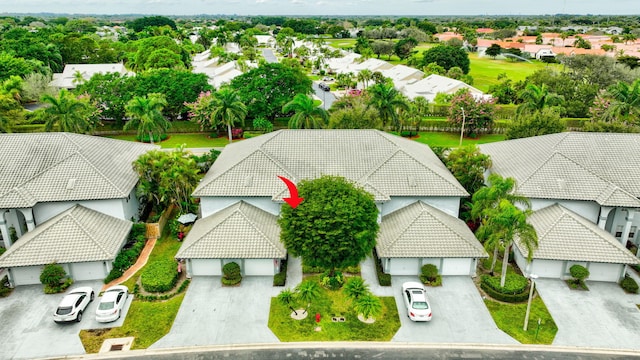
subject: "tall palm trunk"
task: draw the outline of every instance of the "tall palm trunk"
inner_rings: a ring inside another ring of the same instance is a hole
[[[150,144],[154,144],[154,140],[152,134],[152,133],[150,130],[149,133]]]
[[[493,257],[491,266],[490,270],[490,274],[493,276],[496,263],[497,263],[498,250],[498,246],[495,246],[494,249]]]
[[[505,246],[505,250],[504,255],[502,267],[501,279],[500,286],[504,287],[506,280],[506,276],[507,268],[509,260],[509,249],[511,244],[507,243]]]
[[[228,128],[228,133],[229,143],[232,143],[232,132],[231,125],[229,124],[227,124]]]

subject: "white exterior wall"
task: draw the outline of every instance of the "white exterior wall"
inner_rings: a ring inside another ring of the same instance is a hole
[[[275,273],[275,266],[274,259],[247,259],[243,261],[244,263],[243,274],[247,276],[273,276]]]
[[[621,227],[623,232],[627,221],[626,219],[628,215],[627,211],[622,211],[626,208],[615,208],[609,212],[608,217],[612,221],[607,221],[607,227],[610,223],[612,227],[606,229],[610,229],[610,233],[614,236],[616,235],[616,232],[619,226]],[[639,237],[638,233],[640,229],[640,212],[636,211],[633,219],[631,223],[631,227],[635,226],[636,230],[633,237],[629,236],[628,240],[634,243],[638,242]],[[617,237],[618,241],[621,241],[621,237]]]
[[[85,262],[75,263],[69,264],[69,270],[68,274],[76,281],[89,280],[94,280],[103,279],[107,276],[105,264],[101,260],[96,262]]]
[[[598,219],[600,212],[600,205],[594,202],[590,201],[555,200],[553,199],[531,199],[531,206],[534,211],[553,205],[557,203],[562,206],[583,217],[596,224],[598,223]]]
[[[434,207],[455,217],[458,217],[459,213],[460,198],[456,197],[393,197],[390,201],[386,202],[381,205],[381,215],[383,216],[420,200]]]
[[[123,211],[124,215],[123,219],[127,220],[131,220],[135,221],[139,220],[138,212],[139,208],[139,202],[136,195],[136,191],[135,186],[130,193],[128,198],[122,199]]]
[[[202,197],[200,202],[201,210],[201,214],[203,218],[215,213],[242,200],[263,210],[275,215],[279,215],[281,203],[274,202],[268,197]]]
[[[121,219],[131,220],[129,216],[127,219],[125,212],[125,206],[123,206],[124,199],[107,199],[103,200],[95,200],[79,201],[52,202],[38,203],[33,208],[33,212],[36,226],[38,226],[44,222],[78,204],[93,210]]]

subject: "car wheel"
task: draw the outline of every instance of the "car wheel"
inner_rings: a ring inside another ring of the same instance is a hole
[[[90,295],[90,301],[91,303],[94,299],[95,295],[93,291],[92,291]]]
[[[79,311],[77,316],[76,318],[76,322],[80,322],[81,321],[83,312],[81,311]]]

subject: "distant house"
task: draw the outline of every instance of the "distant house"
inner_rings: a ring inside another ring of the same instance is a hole
[[[482,91],[461,81],[435,74],[432,74],[423,79],[412,83],[406,84],[398,90],[411,99],[421,96],[431,102],[434,100],[438,93],[453,94],[462,89],[467,89],[475,98],[479,99],[487,97]]]
[[[56,262],[64,265],[68,272],[77,279],[103,279],[111,268],[111,262],[126,239],[132,220],[137,219],[139,204],[134,190],[138,177],[131,164],[142,154],[158,146],[69,133],[34,133],[30,134],[0,134],[0,180],[0,235],[7,251],[0,259],[0,266],[9,268],[11,282],[15,285],[39,283],[39,275],[43,264]],[[14,243],[12,236],[13,231],[19,239]]]
[[[217,57],[209,59],[210,52],[208,51],[195,55],[192,64],[192,72],[205,74],[208,78],[208,83],[218,90],[223,84],[228,83],[234,78],[244,73],[238,69],[238,65],[236,61],[233,61],[225,63],[221,63]],[[252,63],[247,65],[252,66]]]
[[[83,82],[89,80],[94,74],[120,73],[118,74],[133,76],[135,73],[128,71],[122,63],[117,63],[113,64],[66,64],[62,73],[57,73],[53,74],[53,79],[49,85],[59,89],[74,89]],[[81,79],[77,76],[80,75]]]
[[[513,177],[517,182],[516,193],[530,199],[534,213],[529,220],[539,235],[539,248],[533,252],[533,262],[528,264],[525,259],[528,252],[516,241],[515,259],[524,274],[534,273],[542,277],[569,278],[569,269],[574,263],[586,266],[591,272],[590,280],[617,281],[623,276],[627,265],[640,263],[638,259],[625,249],[626,244],[639,244],[638,228],[640,223],[640,158],[626,155],[640,152],[640,134],[586,133],[568,132],[480,145],[480,150],[491,157],[493,165],[491,171],[506,177]]]
[[[375,130],[281,130],[227,146],[192,195],[200,199],[202,218],[197,221],[175,257],[186,260],[188,276],[220,275],[224,264],[233,261],[238,263],[245,275],[272,275],[279,271],[280,261],[286,257],[286,250],[281,243],[277,220],[284,197],[288,196],[288,189],[277,176],[284,176],[295,182],[305,179],[313,179],[325,174],[342,176],[354,182],[373,195],[379,210],[380,231],[376,248],[383,263],[384,271],[391,274],[419,274],[421,266],[428,263],[435,264],[443,275],[474,275],[478,259],[487,256],[484,250],[464,223],[458,217],[460,199],[468,194],[428,146]]]
[[[389,69],[383,70],[380,72],[386,77],[391,78],[396,87],[401,87],[406,84],[414,83],[424,78],[424,72],[421,71],[415,68],[402,65],[396,65]]]

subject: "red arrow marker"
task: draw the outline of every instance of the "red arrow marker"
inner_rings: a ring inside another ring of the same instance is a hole
[[[298,194],[298,190],[296,186],[293,182],[286,178],[281,176],[277,176],[286,184],[290,193],[290,197],[286,198],[283,198],[284,201],[288,203],[291,207],[295,209],[304,199],[299,197]]]

